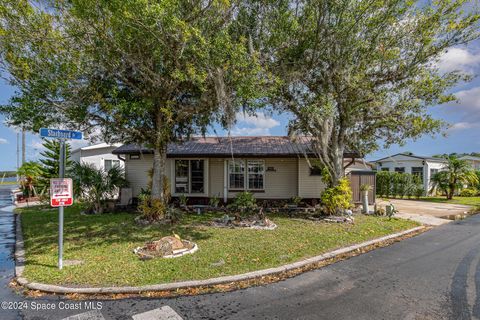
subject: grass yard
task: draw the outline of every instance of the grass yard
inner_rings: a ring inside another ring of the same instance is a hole
[[[423,197],[419,200],[425,201],[441,203],[449,203],[453,204],[470,205],[476,207],[480,209],[480,197],[476,196],[478,197],[455,197],[451,200],[447,200],[446,197]]]
[[[214,215],[189,215],[184,217],[181,224],[173,226],[167,225],[142,227],[135,224],[133,220],[135,216],[131,214],[81,215],[77,206],[65,209],[64,259],[77,259],[85,261],[83,265],[67,266],[60,272],[57,268],[57,210],[41,210],[37,208],[21,209],[22,225],[24,236],[27,262],[24,274],[30,281],[77,286],[128,285],[144,285],[231,275],[277,266],[320,254],[344,246],[361,242],[417,226],[415,222],[404,220],[365,216],[357,216],[355,225],[318,223],[275,216],[270,217],[279,226],[275,231],[228,229],[199,226],[200,222],[211,219]],[[174,232],[197,243],[200,250],[194,254],[172,259],[158,259],[141,261],[131,252],[135,247],[143,245],[146,241],[158,239]]]

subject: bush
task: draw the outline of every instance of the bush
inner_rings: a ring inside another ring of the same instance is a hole
[[[351,208],[352,202],[352,192],[349,180],[345,178],[342,178],[337,186],[331,188],[327,188],[321,195],[321,201],[325,209],[328,214],[336,214],[344,211]]]
[[[423,184],[420,177],[418,176],[407,173],[401,173],[385,171],[377,172],[376,179],[376,192],[378,196],[383,197],[397,197],[402,198],[406,197],[410,198],[414,196],[418,198],[424,195],[424,189]]]
[[[235,210],[235,214],[236,218],[240,218],[239,214],[244,215],[242,214],[248,213],[252,211],[257,207],[256,203],[256,199],[254,197],[252,193],[246,191],[238,194],[236,196],[233,202],[227,207],[233,210]]]
[[[76,197],[81,199],[87,207],[87,211],[95,213],[102,213],[105,208],[105,200],[113,199],[116,194],[117,195],[120,188],[128,186],[128,182],[124,179],[124,171],[120,167],[115,166],[108,171],[105,171],[90,164],[83,164],[75,163],[72,169],[72,176],[74,183],[74,192]]]
[[[220,202],[220,199],[215,195],[209,199],[209,205],[214,208],[217,208]]]
[[[160,220],[165,218],[167,212],[165,203],[159,199],[153,199],[148,195],[140,195],[140,202],[138,208],[141,213],[142,218],[151,222]]]
[[[462,197],[473,197],[477,195],[478,193],[479,192],[475,189],[471,188],[467,188],[462,190],[461,191],[459,195]]]

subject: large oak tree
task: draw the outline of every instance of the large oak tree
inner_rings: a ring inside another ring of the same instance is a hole
[[[441,121],[433,118],[427,111],[427,107],[451,101],[456,98],[448,92],[451,87],[468,77],[458,72],[441,73],[437,65],[439,57],[451,47],[464,44],[478,37],[478,15],[475,7],[468,1],[437,0],[433,1],[377,0],[266,0],[262,1],[245,1],[241,11],[250,24],[244,24],[242,31],[253,36],[253,47],[262,53],[262,60],[278,80],[276,90],[271,97],[272,104],[280,110],[289,112],[294,116],[289,125],[291,135],[313,135],[313,146],[318,159],[328,172],[334,185],[344,174],[342,156],[345,150],[366,154],[375,150],[382,145],[401,144],[408,139],[414,139],[424,134],[434,134],[441,131],[445,124]]]
[[[232,124],[237,108],[253,108],[262,94],[263,80],[256,53],[249,49],[248,38],[235,32],[239,25],[237,1],[215,0],[118,0],[100,1],[94,0],[50,1],[2,0],[0,8],[0,50],[1,64],[10,83],[18,89],[10,103],[0,109],[5,114],[9,124],[22,126],[35,131],[42,126],[59,126],[83,130],[89,133],[99,133],[105,141],[143,144],[154,149],[152,197],[163,200],[162,186],[165,169],[167,143],[187,138],[194,133],[203,132],[212,121],[218,121],[225,125]]]

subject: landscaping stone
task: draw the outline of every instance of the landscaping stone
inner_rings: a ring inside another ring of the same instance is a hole
[[[256,216],[245,218],[240,219],[242,220],[237,220],[232,217],[225,215],[223,218],[217,219],[209,223],[209,226],[224,228],[246,228],[264,230],[273,230],[277,228],[277,225],[269,219],[265,217],[264,218],[260,218]]]
[[[63,263],[64,266],[74,266],[83,264],[85,262],[82,260],[64,260]]]
[[[178,257],[196,252],[198,250],[198,246],[194,243],[187,240],[182,240],[176,237],[172,236],[168,236],[155,241],[148,242],[142,247],[138,247],[134,249],[134,253],[138,255],[142,260],[147,260],[152,259],[157,257],[170,258]]]
[[[211,264],[212,267],[217,267],[225,265],[225,261],[224,259],[220,259],[219,261],[212,263]]]
[[[354,218],[351,216],[324,216],[322,217],[310,217],[308,218],[309,220],[326,222],[333,223],[354,223]]]

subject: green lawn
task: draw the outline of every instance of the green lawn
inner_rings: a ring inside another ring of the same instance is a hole
[[[470,205],[475,207],[480,208],[480,197],[455,197],[451,200],[447,200],[446,197],[423,197],[419,200],[425,201],[443,203],[450,203],[455,204]]]
[[[23,233],[24,233],[27,262],[24,274],[29,281],[79,286],[92,285],[144,285],[231,275],[277,266],[323,253],[340,247],[378,237],[417,226],[415,222],[404,220],[362,216],[357,216],[355,225],[318,223],[276,216],[270,216],[279,226],[275,231],[212,228],[198,225],[201,221],[213,217],[191,215],[185,216],[181,225],[171,226],[153,226],[143,227],[133,224],[134,215],[130,214],[81,215],[78,208],[73,207],[65,209],[65,259],[79,259],[86,262],[81,265],[64,267],[61,272],[56,268],[57,258],[57,210],[21,209]],[[195,241],[200,249],[194,254],[172,259],[159,259],[140,261],[131,251],[136,247],[142,245],[146,241],[172,234],[173,231],[186,239]],[[222,259],[226,263],[217,265]]]

